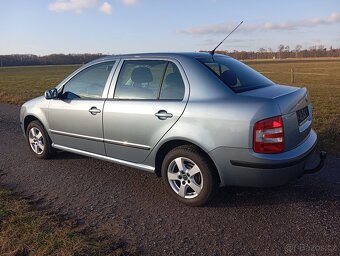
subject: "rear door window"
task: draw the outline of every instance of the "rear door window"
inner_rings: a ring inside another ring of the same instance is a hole
[[[182,100],[184,95],[184,83],[176,64],[165,60],[125,60],[120,71],[117,81],[114,96],[115,99],[126,99],[149,100]]]
[[[165,70],[167,65],[167,61],[157,60],[128,60],[124,62],[119,75],[118,80],[116,85],[114,99],[144,99],[148,100],[157,99],[159,92],[163,79]]]

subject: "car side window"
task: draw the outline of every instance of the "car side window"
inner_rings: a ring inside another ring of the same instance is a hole
[[[169,62],[169,64],[167,67],[164,78],[160,94],[160,99],[163,100],[182,100],[184,96],[185,88],[183,80],[179,70],[175,63]]]
[[[140,99],[153,100],[158,99],[159,92],[164,76],[165,70],[167,66],[168,62],[160,60],[125,60],[119,74],[115,90],[114,99]]]
[[[64,85],[62,97],[64,99],[68,99],[91,98],[101,98],[106,82],[111,71],[115,61],[108,62],[96,64],[85,69],[76,75],[69,81]]]

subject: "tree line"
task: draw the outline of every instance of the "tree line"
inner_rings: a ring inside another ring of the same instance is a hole
[[[340,57],[340,48],[336,49],[332,47],[327,48],[322,45],[309,47],[308,49],[303,49],[301,45],[297,45],[292,49],[287,45],[280,44],[275,52],[270,48],[261,48],[257,51],[237,51],[235,50],[230,52],[221,50],[216,51],[216,53],[224,54],[240,60],[257,59],[276,59],[299,58],[307,58],[330,57]],[[11,66],[19,66],[42,65],[57,65],[80,64],[84,64],[98,58],[106,56],[100,53],[94,54],[90,54],[54,54],[42,56],[27,54],[0,55],[0,67]]]
[[[230,52],[226,51],[216,51],[216,53],[224,54],[240,60],[255,59],[277,59],[300,58],[308,58],[329,57],[340,57],[340,48],[336,49],[332,47],[327,48],[322,45],[316,46],[312,46],[307,49],[303,49],[302,45],[297,45],[292,50],[289,45],[280,44],[275,52],[270,48],[261,48],[257,51],[234,51]]]
[[[44,56],[40,56],[29,54],[20,54],[4,55],[0,55],[0,67],[9,66],[19,66],[42,65],[57,65],[80,64],[84,64],[91,61],[105,56],[105,55],[100,53],[96,54],[53,54]]]

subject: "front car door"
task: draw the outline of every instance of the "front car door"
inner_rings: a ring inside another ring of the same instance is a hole
[[[132,162],[139,163],[143,162],[157,143],[176,122],[183,112],[186,105],[189,93],[189,87],[183,71],[179,63],[175,60],[159,59],[123,59],[119,65],[120,73],[116,72],[113,81],[117,81],[115,86],[111,86],[107,101],[105,102],[103,118],[104,134],[104,139],[107,156]]]
[[[51,139],[55,145],[89,152],[102,155],[105,155],[105,150],[103,142],[102,112],[104,103],[113,74],[114,70],[117,65],[117,61],[104,61],[106,62],[97,63],[84,68],[64,84],[58,98],[50,101],[48,119],[49,117]]]

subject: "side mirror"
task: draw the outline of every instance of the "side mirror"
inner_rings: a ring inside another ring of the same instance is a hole
[[[58,92],[56,88],[55,88],[45,91],[44,95],[46,99],[54,99],[58,98]]]

